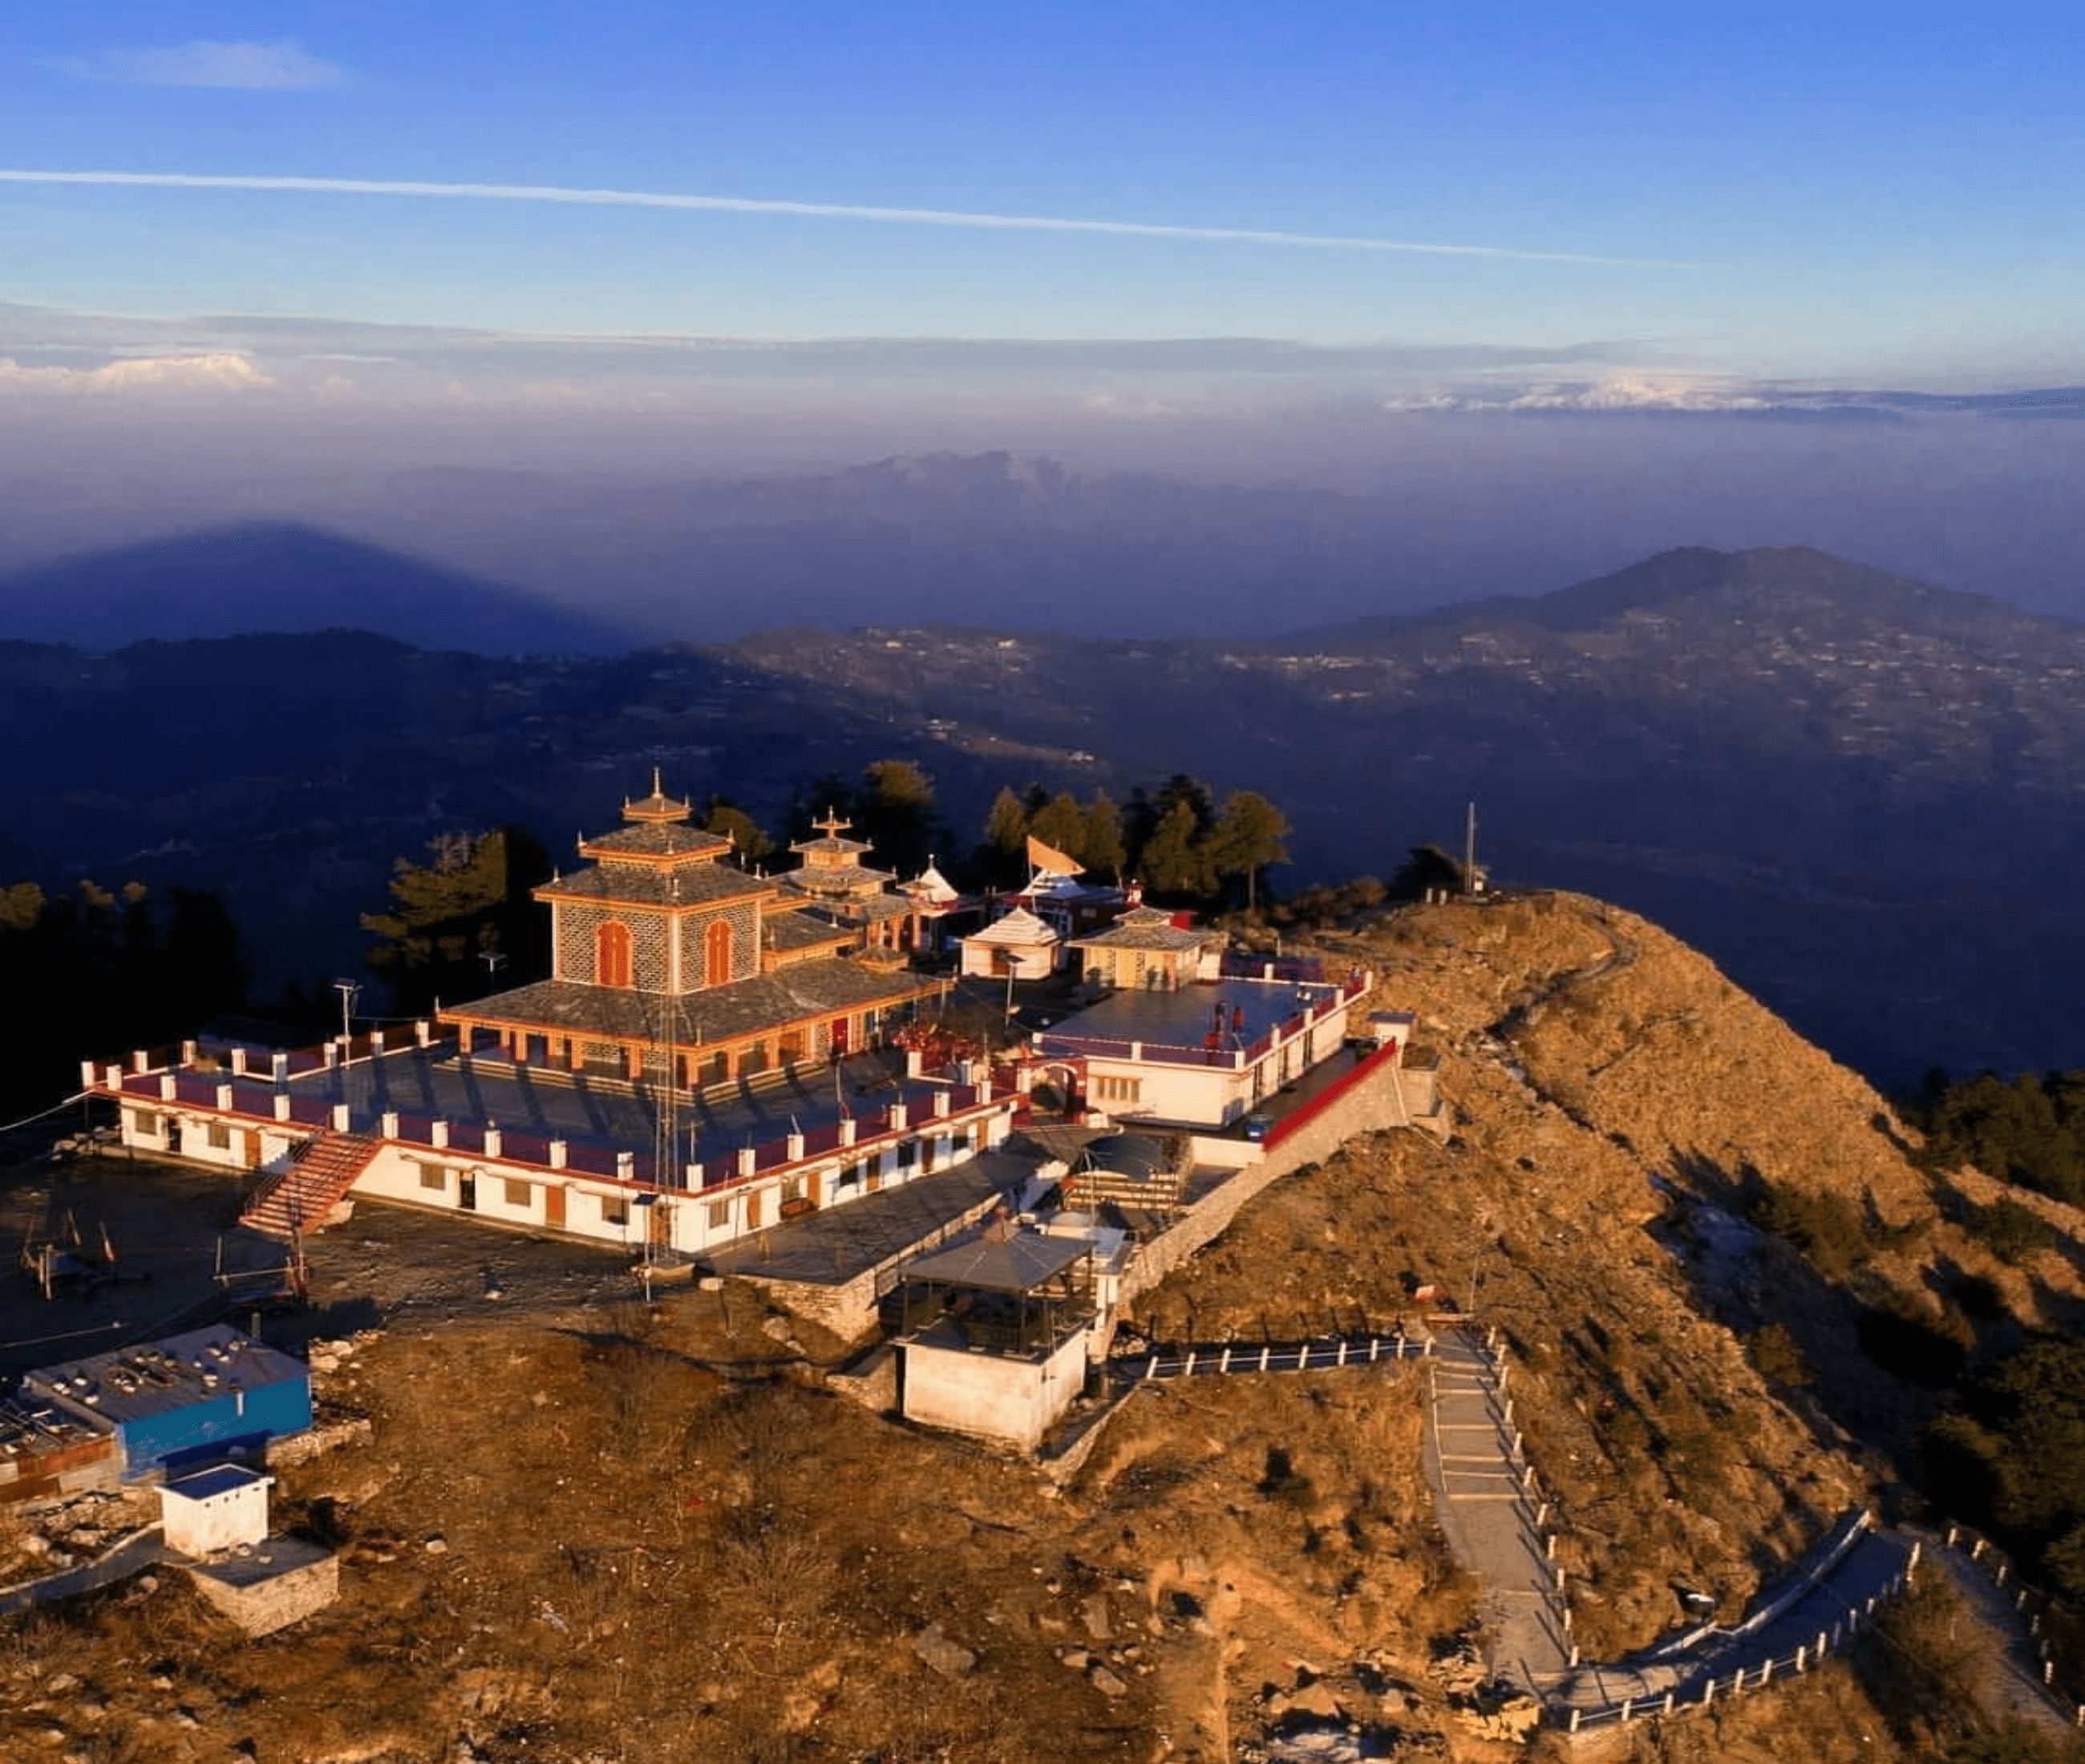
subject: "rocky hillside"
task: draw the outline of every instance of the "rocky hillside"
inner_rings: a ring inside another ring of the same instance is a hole
[[[823,1343],[739,1287],[609,1303],[513,1271],[569,1247],[493,1239],[507,1297],[428,1303],[414,1256],[457,1264],[453,1244],[417,1245],[418,1215],[370,1210],[314,1247],[329,1314],[366,1321],[350,1351],[321,1355],[322,1394],[371,1431],[284,1475],[288,1516],[345,1550],[342,1602],[292,1631],[250,1645],[220,1630],[172,1579],[0,1626],[0,1754],[342,1764],[673,1764],[1299,1758],[1366,1736],[1369,1755],[1503,1761],[1525,1749],[1471,1708],[1473,1588],[1444,1550],[1423,1470],[1424,1380],[1409,1368],[1180,1383],[1140,1391],[1061,1488],[1027,1465],[899,1427],[835,1395],[817,1362]],[[1726,1616],[1851,1504],[1912,1515],[1917,1430],[1939,1401],[1930,1356],[1965,1360],[2079,1315],[2079,1219],[2050,1205],[2062,1246],[2004,1264],[1959,1223],[1981,1179],[1930,1174],[1883,1101],[1654,926],[1580,897],[1548,895],[1398,912],[1329,939],[1333,955],[1376,965],[1384,1003],[1415,1010],[1459,1121],[1449,1144],[1399,1131],[1364,1140],[1276,1185],[1141,1308],[1150,1329],[1199,1340],[1408,1319],[1464,1299],[1510,1338],[1531,1451],[1556,1503],[1580,1634],[1590,1658],[1617,1655],[1679,1625],[1680,1588],[1708,1594]],[[1910,1630],[1781,1690],[1632,1735],[1645,1759],[1910,1761],[1936,1755],[1972,1717]]]

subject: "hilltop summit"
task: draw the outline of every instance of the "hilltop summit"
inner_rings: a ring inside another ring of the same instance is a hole
[[[1285,1735],[1365,1733],[1461,1764],[1509,1756],[1471,1707],[1473,1588],[1444,1551],[1426,1476],[1424,1364],[1156,1383],[1109,1421],[1082,1469],[1054,1487],[1029,1463],[902,1427],[837,1393],[839,1348],[738,1281],[635,1301],[544,1259],[570,1247],[502,1239],[503,1303],[476,1298],[448,1223],[375,1204],[311,1249],[317,1298],[369,1322],[351,1351],[326,1350],[318,1395],[372,1431],[282,1474],[285,1513],[342,1540],[342,1597],[291,1652],[226,1650],[164,1587],[99,1607],[95,1624],[39,1631],[40,1664],[86,1684],[66,1722],[160,1736],[176,1707],[301,1757],[473,1757],[955,1758],[972,1761],[1284,1758]],[[1320,939],[1326,957],[1380,972],[1380,1003],[1417,1014],[1412,1059],[1434,1062],[1458,1121],[1449,1143],[1398,1130],[1365,1137],[1268,1189],[1218,1239],[1137,1304],[1141,1324],[1166,1339],[1250,1342],[1401,1321],[1417,1333],[1463,1303],[1510,1346],[1515,1418],[1546,1492],[1586,1657],[1609,1660],[1713,1613],[1725,1622],[1854,1507],[1916,1517],[1919,1430],[1949,1398],[1934,1366],[2003,1354],[2031,1328],[2076,1328],[2085,1220],[2036,1199],[2051,1244],[2003,1262],[1964,1223],[1999,1191],[1976,1172],[1934,1170],[1883,1100],[1656,925],[1581,895],[1535,893],[1378,914]],[[1937,1753],[1982,1693],[1979,1620],[1964,1611],[1945,1697],[1896,1637],[1662,1730],[1678,1757],[1904,1764]],[[147,1692],[131,1664],[148,1647],[163,1686]]]

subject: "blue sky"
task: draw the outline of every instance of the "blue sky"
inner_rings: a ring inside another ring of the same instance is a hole
[[[1083,400],[1312,395],[1435,408],[1547,396],[1612,404],[1757,401],[1760,382],[1988,388],[2085,380],[2075,315],[2085,278],[2085,25],[2073,8],[1805,6],[1252,5],[1064,0],[1052,6],[590,4],[48,4],[16,11],[0,54],[0,171],[542,186],[1480,248],[1481,255],[792,214],[329,192],[0,183],[0,345],[19,390],[68,389],[114,360],[134,364],[117,391],[148,386],[141,362],[207,363],[165,374],[197,395],[326,391],[333,398],[679,396],[690,383],[1072,384]],[[1291,350],[1229,365],[1073,345],[1262,339]],[[987,352],[875,347],[880,338],[1054,345],[1025,368]],[[656,341],[690,337],[821,346],[741,352]]]

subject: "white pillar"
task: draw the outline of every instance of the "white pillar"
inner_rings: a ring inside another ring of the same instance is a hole
[[[162,1100],[176,1100],[178,1094],[176,1081],[172,1074],[162,1075],[159,1082],[159,1095]]]
[[[902,1101],[892,1103],[890,1107],[888,1124],[889,1130],[894,1132],[903,1130],[909,1126],[910,1113],[908,1106]]]
[[[272,1055],[270,1075],[274,1081],[278,1083],[287,1081],[289,1059],[287,1053],[277,1052]]]
[[[851,1147],[856,1143],[858,1129],[856,1118],[851,1115],[842,1117],[839,1126],[839,1143],[844,1147]]]
[[[567,1167],[568,1143],[562,1139],[553,1139],[548,1143],[548,1166],[554,1170],[563,1169]]]
[[[131,1056],[133,1071],[142,1075],[150,1070],[150,1058],[148,1052],[142,1050],[133,1050]]]
[[[350,1125],[350,1110],[348,1104],[342,1103],[333,1105],[331,1114],[332,1125],[334,1130],[345,1133],[349,1130]]]
[[[291,1098],[287,1092],[276,1092],[272,1098],[274,1118],[279,1122],[288,1122],[291,1117]]]
[[[416,1045],[423,1049],[430,1045],[431,1039],[431,1025],[427,1020],[418,1020],[414,1024]]]
[[[396,1110],[384,1110],[380,1117],[380,1134],[387,1139],[396,1139],[399,1135],[399,1115]]]
[[[946,1117],[950,1112],[951,1097],[949,1091],[945,1088],[936,1090],[933,1098],[932,1112],[936,1117]]]
[[[805,1136],[800,1132],[792,1132],[785,1139],[785,1158],[788,1162],[793,1164],[803,1160],[805,1151]]]
[[[430,1145],[437,1148],[447,1148],[450,1143],[450,1124],[445,1118],[431,1122],[430,1127]]]
[[[502,1155],[503,1137],[501,1130],[496,1123],[488,1122],[483,1130],[483,1151],[485,1156],[496,1158]]]
[[[230,1069],[235,1076],[243,1076],[248,1075],[248,1050],[241,1044],[230,1048],[228,1055]],[[185,1063],[193,1063],[194,1042],[184,1043]]]
[[[228,1083],[221,1083],[215,1087],[215,1102],[218,1109],[229,1112],[233,1107],[233,1086]]]
[[[616,1160],[616,1173],[618,1179],[626,1181],[635,1181],[635,1152],[628,1151],[618,1151]]]

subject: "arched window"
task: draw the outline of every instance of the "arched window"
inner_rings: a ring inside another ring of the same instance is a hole
[[[597,983],[606,986],[628,987],[633,984],[632,939],[628,927],[618,922],[609,922],[601,924],[597,933],[596,968]]]
[[[728,921],[720,918],[707,926],[704,934],[704,984],[708,986],[719,986],[729,983],[733,977],[733,928]]]

